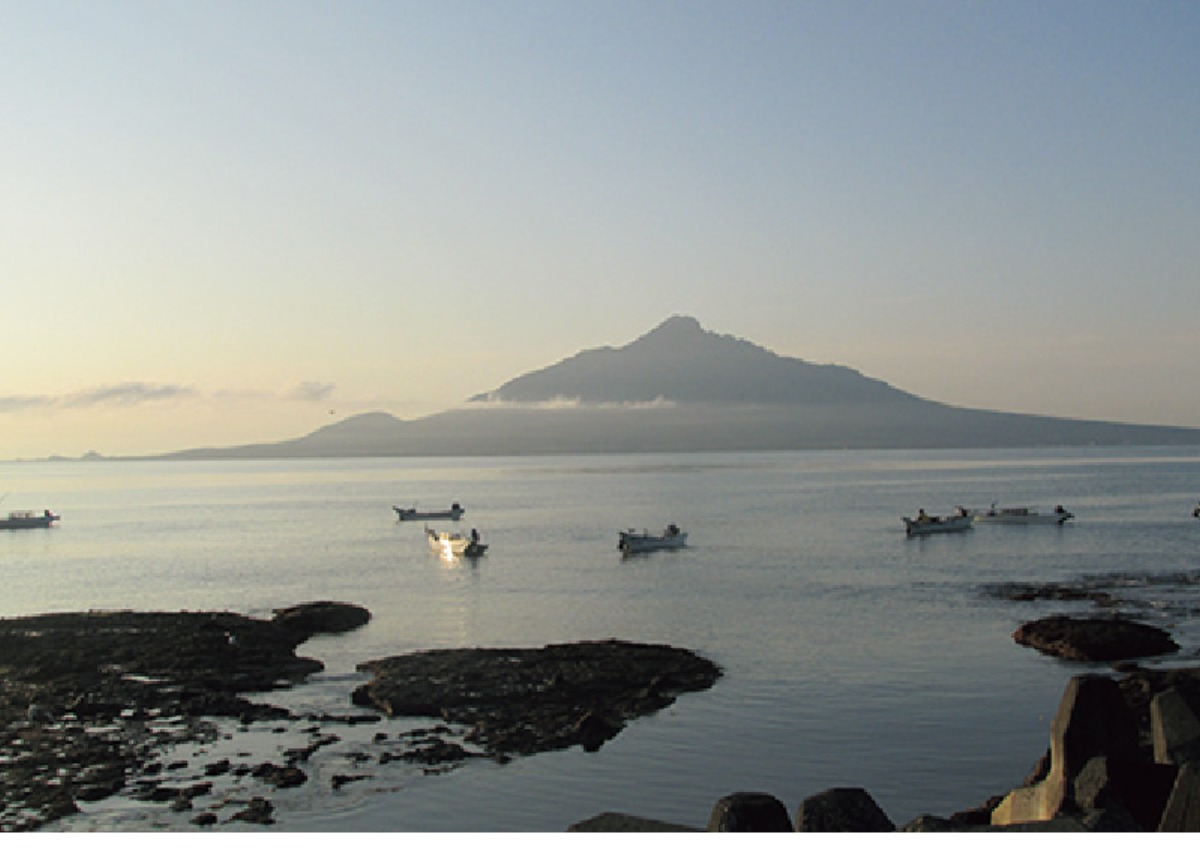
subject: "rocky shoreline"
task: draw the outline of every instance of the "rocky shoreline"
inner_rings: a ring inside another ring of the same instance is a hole
[[[1099,614],[1057,614],[1024,623],[1012,635],[1015,642],[1052,657],[1075,662],[1109,664],[1114,675],[1089,674],[1070,677],[1050,729],[1049,747],[1018,787],[946,817],[922,815],[899,827],[863,788],[834,788],[804,799],[793,812],[770,792],[736,792],[717,799],[705,828],[691,828],[614,812],[601,814],[571,826],[574,832],[695,831],[726,832],[1195,832],[1200,831],[1200,667],[1146,668],[1137,660],[1169,657],[1182,649],[1166,630],[1136,621],[1121,612],[1124,603],[1116,589],[1069,582],[993,586],[992,595],[1015,602],[1052,601],[1096,606]],[[1174,614],[1191,620],[1199,612],[1190,608]]]
[[[0,619],[0,831],[33,831],[112,797],[163,806],[197,827],[274,823],[273,792],[309,786],[315,756],[341,740],[330,728],[377,725],[390,718],[429,719],[430,724],[396,735],[377,731],[370,752],[352,753],[348,769],[325,777],[333,791],[373,776],[370,765],[403,762],[428,774],[444,773],[470,761],[508,762],[515,757],[575,747],[597,751],[630,721],[666,708],[682,693],[709,689],[723,674],[717,665],[685,649],[613,640],[568,643],[537,648],[459,649],[420,652],[364,662],[357,668],[370,679],[354,688],[350,700],[363,712],[301,716],[261,698],[301,683],[324,668],[321,662],[296,655],[296,648],[313,635],[357,630],[371,619],[366,609],[348,603],[316,602],[280,609],[267,621],[225,612],[89,612]],[[1066,660],[1109,661],[1115,674],[1072,677],[1050,731],[1050,747],[1021,785],[948,817],[921,816],[899,828],[862,789],[842,788],[814,795],[790,811],[769,793],[731,793],[715,802],[708,831],[1110,831],[1199,831],[1200,820],[1200,668],[1148,669],[1129,661],[1140,657],[1173,653],[1179,647],[1163,632],[1115,615],[1099,618],[1056,616],[1026,623],[1013,640]],[[257,729],[275,742],[278,761],[180,758],[174,749],[217,742],[223,725]],[[570,831],[698,831],[702,829],[607,812],[572,826]],[[1046,586],[1012,599],[1076,599],[1071,588]],[[254,781],[258,794],[222,797],[224,781]],[[305,739],[294,747],[282,748],[284,732]]]
[[[431,775],[448,771],[472,759],[504,763],[517,756],[578,746],[592,752],[620,732],[629,720],[666,708],[680,693],[707,689],[722,675],[718,666],[686,650],[614,640],[551,645],[540,649],[468,649],[407,654],[361,664],[373,678],[353,692],[353,703],[371,710],[350,715],[297,715],[277,705],[245,698],[298,684],[324,668],[321,662],[295,655],[296,648],[314,634],[350,631],[369,622],[367,610],[346,603],[318,602],[277,610],[269,621],[223,612],[144,613],[96,612],[47,615],[0,620],[0,831],[31,831],[79,812],[80,805],[115,797],[168,806],[197,828],[234,823],[271,824],[276,810],[270,796],[220,797],[223,782],[240,779],[258,782],[269,792],[308,786],[314,755],[340,742],[329,726],[379,725],[387,717],[434,718],[434,723],[401,733],[375,732],[370,751],[352,750],[346,770],[328,780],[332,791],[372,777],[371,766],[403,761]],[[280,739],[299,730],[306,742],[279,752],[279,761],[163,759],[181,745],[211,744],[220,738],[221,721],[241,728],[263,727]]]

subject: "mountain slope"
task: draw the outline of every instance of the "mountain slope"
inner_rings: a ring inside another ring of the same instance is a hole
[[[227,448],[187,450],[158,458],[296,458],[319,457],[520,455],[583,453],[788,450],[840,448],[983,448],[1100,445],[1200,445],[1200,429],[1113,423],[958,408],[923,399],[845,367],[813,364],[781,356],[743,340],[707,332],[691,317],[673,317],[624,347],[588,350],[543,369],[513,379],[491,392],[473,397],[466,407],[407,422],[380,411],[351,417],[289,441]]]
[[[566,400],[587,404],[632,404],[665,400],[679,403],[794,404],[834,404],[920,400],[911,395],[845,367],[814,364],[776,354],[747,341],[706,331],[691,317],[675,316],[621,349],[603,348],[588,350],[543,369],[512,379],[493,392],[472,397],[473,402],[537,403]]]

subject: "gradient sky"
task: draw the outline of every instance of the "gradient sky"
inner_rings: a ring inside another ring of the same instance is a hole
[[[0,280],[1,284],[0,459],[98,451],[116,455],[293,438],[349,414],[378,409],[409,419],[440,410],[588,347],[626,344],[676,312],[798,359],[847,365],[927,398],[970,407],[1110,420],[1200,426],[1200,2],[1090,0],[743,2],[623,0],[520,2],[325,2],[244,0],[85,2],[0,0]]]

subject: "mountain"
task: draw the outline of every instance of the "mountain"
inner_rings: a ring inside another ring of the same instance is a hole
[[[737,451],[845,448],[985,448],[1094,445],[1200,445],[1200,429],[1103,422],[959,408],[924,399],[842,366],[814,364],[776,354],[743,339],[707,332],[694,318],[676,315],[624,347],[589,349],[550,366],[512,379],[493,391],[475,396],[462,408],[407,422],[382,412],[357,415],[289,441],[225,448],[190,450],[157,457],[184,458],[299,458],[303,457],[505,455],[636,452]]]
[[[587,350],[554,365],[513,379],[493,392],[474,396],[472,402],[501,401],[520,403],[575,401],[584,404],[632,404],[667,400],[680,403],[782,404],[791,405],[910,401],[917,398],[846,367],[814,364],[781,356],[745,340],[705,331],[695,318],[675,315],[625,347]]]

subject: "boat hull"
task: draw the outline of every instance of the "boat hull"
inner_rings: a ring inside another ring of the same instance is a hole
[[[393,506],[399,521],[453,520],[458,521],[466,511],[459,507],[438,511],[421,511]]]
[[[51,527],[53,523],[59,520],[60,516],[47,512],[42,513],[24,512],[10,513],[6,518],[0,518],[0,530],[47,528]]]
[[[686,547],[687,539],[687,532],[681,532],[673,534],[656,535],[627,532],[619,532],[619,538],[618,549],[627,554],[632,554],[663,550],[672,550]]]
[[[990,524],[1019,525],[1061,525],[1072,519],[1071,515],[1062,516],[1051,514],[1046,514],[1031,516],[993,516],[981,514],[975,517],[975,522]]]
[[[486,552],[488,545],[477,540],[458,534],[443,533],[430,530],[427,534],[428,544],[433,551],[445,557],[478,557]]]
[[[1015,508],[999,509],[994,508],[986,510],[980,510],[972,513],[976,522],[995,524],[1018,525],[1059,525],[1064,524],[1074,518],[1073,514],[1065,510],[1060,509],[1044,513],[1032,508]]]
[[[922,536],[943,533],[963,532],[972,528],[974,521],[973,516],[956,516],[945,518],[932,518],[924,520],[920,520],[903,517],[907,535],[912,536]]]

